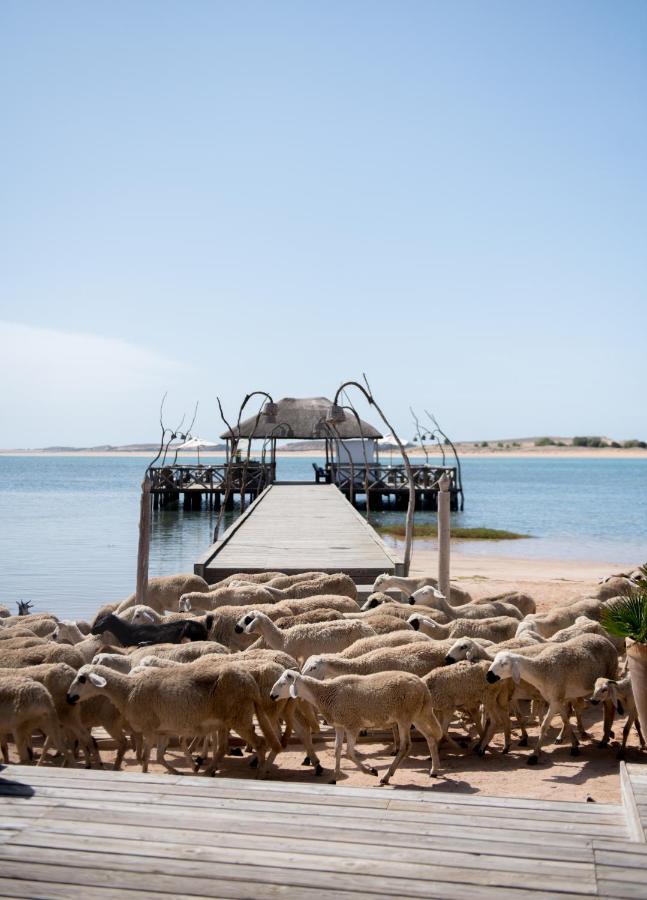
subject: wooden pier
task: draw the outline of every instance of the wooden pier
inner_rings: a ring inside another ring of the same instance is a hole
[[[10,766],[0,772],[0,896],[54,900],[105,900],[174,897],[335,900],[394,897],[493,900],[592,897],[644,899],[647,852],[643,831],[633,834],[627,820],[627,790],[643,792],[643,766],[626,766],[622,802],[609,804],[506,798],[445,792],[440,781],[430,789],[365,788],[268,781]]]
[[[194,566],[194,572],[213,584],[232,574],[277,571],[292,574],[315,570],[330,573],[345,572],[360,584],[370,584],[381,573],[403,574],[401,558],[388,548],[374,530],[334,485],[303,483],[276,483],[267,487],[251,505]]]

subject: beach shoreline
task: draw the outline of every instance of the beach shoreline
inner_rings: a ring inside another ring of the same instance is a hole
[[[536,447],[538,448],[492,449],[475,449],[465,450],[458,448],[460,458],[497,459],[495,458],[520,459],[536,458],[541,459],[647,459],[647,449],[635,448],[570,448]],[[0,456],[56,458],[72,457],[107,458],[131,458],[152,459],[155,454],[150,451],[121,451],[68,450],[62,451],[1,449]],[[283,450],[277,448],[277,458],[323,458],[324,450]],[[225,451],[208,451],[200,454],[202,460],[225,459]],[[196,451],[191,451],[186,453],[178,452],[178,460],[196,458]],[[381,458],[383,462],[392,455],[395,459],[399,455],[395,451],[381,450]],[[422,457],[420,451],[414,448],[409,450],[409,456],[416,458]],[[436,457],[430,453],[430,460],[438,461]]]

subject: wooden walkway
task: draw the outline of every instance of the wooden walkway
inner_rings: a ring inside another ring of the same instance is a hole
[[[612,897],[645,898],[647,844],[629,840],[625,808],[621,805],[539,801],[392,788],[363,788],[196,777],[183,777],[13,766],[0,771],[0,896],[31,898],[141,898],[145,897],[300,898],[307,900],[355,900],[365,897],[478,898]]]
[[[334,485],[304,483],[275,483],[267,488],[194,566],[195,573],[212,583],[238,572],[278,571],[293,574],[311,570],[348,573],[357,583],[372,583],[380,573],[403,574],[400,558],[386,546],[374,530]]]

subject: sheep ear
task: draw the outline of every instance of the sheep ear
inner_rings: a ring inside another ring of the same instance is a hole
[[[96,673],[90,672],[92,673],[88,673],[88,678],[92,684],[96,687],[100,688],[104,688],[107,683],[106,679],[102,676]]]
[[[150,623],[155,625],[155,620],[151,613],[147,611],[142,611],[142,617]]]
[[[467,650],[465,659],[470,662],[473,661],[474,653],[474,652],[473,648],[471,648]]]
[[[295,699],[299,698],[296,690],[296,685],[293,683],[291,683],[289,689],[289,694],[291,698]]]
[[[513,660],[511,670],[513,681],[518,685],[521,679],[519,664],[517,660]]]
[[[205,627],[210,631],[213,625],[214,620],[214,616],[212,615],[207,615],[205,619]]]

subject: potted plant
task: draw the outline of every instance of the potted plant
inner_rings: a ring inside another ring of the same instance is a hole
[[[601,618],[601,623],[606,630],[613,635],[625,638],[629,670],[639,719],[643,727],[647,727],[647,564],[641,568],[636,588],[627,596],[611,602],[604,611]]]

